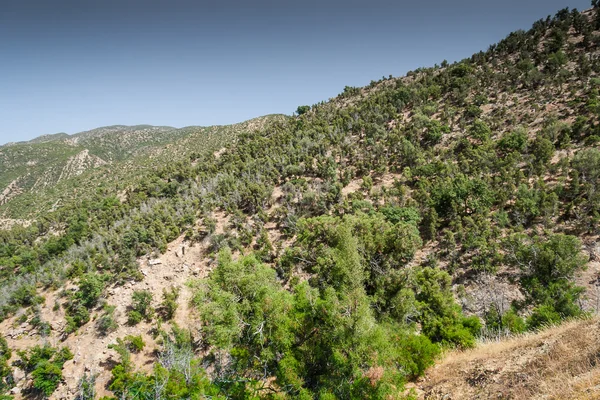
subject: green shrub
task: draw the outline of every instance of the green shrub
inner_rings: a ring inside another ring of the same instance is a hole
[[[520,283],[527,297],[526,304],[530,304],[535,306],[534,310],[527,322],[527,328],[535,328],[548,324],[556,323],[563,319],[577,316],[583,313],[579,304],[584,289],[575,285],[573,281],[575,274],[583,269],[587,261],[587,257],[581,252],[581,241],[575,236],[560,234],[551,235],[547,238],[526,236],[517,234],[508,239],[505,244],[508,261],[521,268],[522,272]]]
[[[474,121],[472,125],[469,129],[469,136],[480,141],[481,142],[485,142],[489,140],[491,136],[491,130],[488,125],[484,122],[478,119]]]
[[[303,106],[298,106],[296,112],[298,115],[302,115],[310,111],[310,106],[306,105],[301,105]]]
[[[408,335],[400,339],[400,351],[399,363],[408,374],[408,377],[412,379],[422,376],[428,368],[434,364],[436,359],[440,353],[440,347],[432,343],[426,336],[420,335]]]
[[[162,297],[162,301],[159,307],[160,315],[166,320],[171,320],[175,315],[178,305],[177,301],[179,296],[180,291],[179,288],[171,287],[170,290],[163,289]]]
[[[128,320],[127,320],[129,325],[136,325],[141,322],[144,318],[142,314],[135,310],[129,310],[127,314]]]
[[[134,353],[138,353],[143,350],[144,346],[145,348],[145,343],[141,335],[133,336],[135,335],[129,335],[125,337],[124,342],[125,342],[128,349],[130,351]]]
[[[498,148],[505,152],[510,152],[515,151],[520,153],[524,151],[527,143],[527,132],[523,129],[517,129],[508,133],[504,134],[497,144]]]
[[[64,347],[59,350],[47,344],[43,346],[36,346],[26,351],[18,351],[20,359],[17,364],[26,372],[31,375],[33,382],[33,387],[38,393],[48,397],[54,392],[62,380],[62,369],[65,362],[72,359],[73,355],[67,347]]]
[[[509,330],[513,334],[525,332],[526,328],[526,324],[522,317],[519,316],[515,310],[511,308],[502,316],[502,326]]]
[[[115,316],[116,306],[105,305],[103,311],[102,315],[97,319],[96,323],[96,327],[98,331],[101,336],[105,336],[112,332],[117,331],[118,325]]]
[[[19,306],[30,306],[39,304],[43,303],[43,298],[37,295],[35,286],[31,285],[22,285],[15,291],[13,293],[10,300],[11,304]]]
[[[62,369],[60,365],[44,360],[39,362],[31,374],[33,378],[33,387],[39,392],[48,397],[55,391],[62,379]]]
[[[422,218],[421,217],[418,210],[413,207],[402,207],[386,206],[381,208],[381,212],[385,217],[389,221],[394,224],[401,222],[409,223],[418,226]]]
[[[562,317],[556,310],[552,305],[544,304],[540,306],[535,308],[532,313],[527,319],[527,324],[526,322],[527,329],[535,329],[542,328],[553,325],[559,323],[562,319]]]
[[[12,379],[12,372],[8,362],[12,356],[12,352],[8,346],[6,339],[2,336],[0,336],[0,395],[10,388],[10,384]]]
[[[80,279],[79,286],[79,290],[76,295],[78,297],[85,307],[90,308],[94,307],[97,303],[104,289],[105,284],[103,279],[100,275],[89,273],[91,274],[86,274]]]
[[[138,323],[143,319],[150,320],[152,317],[154,311],[151,305],[152,304],[153,296],[151,292],[147,290],[135,290],[132,295],[132,303],[128,312],[128,320],[129,324],[134,325]]]
[[[68,304],[66,316],[67,324],[64,330],[68,333],[71,333],[75,331],[80,327],[90,321],[90,314],[87,308],[81,303],[77,302],[77,300],[73,300]]]
[[[418,289],[416,296],[417,303],[420,313],[419,320],[422,326],[422,332],[433,341],[448,345],[454,345],[465,348],[473,347],[475,343],[475,336],[480,333],[481,323],[477,317],[463,317],[459,304],[455,303],[451,289],[451,277],[445,272],[441,270],[425,267],[416,272],[416,278]]]

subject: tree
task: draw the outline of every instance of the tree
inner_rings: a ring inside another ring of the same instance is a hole
[[[12,352],[7,343],[4,337],[0,336],[0,397],[4,392],[10,388],[10,381],[12,378],[12,372],[8,362],[12,356]]]
[[[307,105],[302,105],[297,108],[296,112],[298,115],[302,115],[310,111],[311,107]]]
[[[163,287],[162,297],[162,301],[160,307],[160,312],[163,318],[168,321],[174,318],[178,306],[177,299],[178,301],[180,291],[179,288],[172,286],[169,291]]]
[[[139,323],[143,319],[150,319],[152,316],[154,311],[151,304],[152,304],[153,296],[151,292],[147,290],[135,290],[132,295],[132,303],[130,309],[128,313],[128,322],[132,325]]]
[[[574,276],[586,266],[587,259],[581,252],[581,242],[577,237],[561,234],[554,234],[547,238],[536,237],[530,238],[522,234],[517,234],[507,240],[505,247],[507,251],[508,261],[522,270],[520,283],[528,298],[527,303],[535,305],[534,313],[528,322],[529,327],[537,327],[547,323],[553,323],[565,318],[576,316],[582,313],[578,303],[583,290],[573,283]]]
[[[43,346],[36,346],[25,351],[17,351],[20,358],[17,365],[33,377],[33,389],[47,398],[55,391],[62,379],[62,369],[65,362],[72,359],[73,355],[66,346],[60,349],[54,348],[47,344]]]
[[[474,138],[481,142],[485,142],[489,140],[491,136],[491,130],[487,124],[478,119],[473,122],[473,125],[469,129],[469,135]]]
[[[419,270],[415,276],[417,287],[416,298],[420,315],[418,319],[422,326],[423,333],[433,341],[464,347],[473,347],[475,343],[475,336],[479,334],[481,323],[477,317],[464,317],[458,305],[454,302],[451,287],[451,277],[442,270],[427,267]]]
[[[542,170],[549,162],[554,154],[555,150],[553,143],[548,139],[538,135],[531,145],[531,153],[534,157],[534,164],[538,170]]]

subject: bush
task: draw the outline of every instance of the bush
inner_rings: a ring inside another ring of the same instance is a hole
[[[115,313],[116,307],[114,306],[105,305],[104,308],[103,313],[96,322],[96,327],[98,331],[101,336],[105,336],[112,332],[114,332],[118,327],[115,317]]]
[[[504,134],[497,144],[498,148],[505,152],[511,152],[515,151],[520,153],[524,151],[527,143],[527,132],[523,129],[518,129],[511,132]]]
[[[104,289],[104,281],[101,276],[95,274],[89,273],[91,274],[86,274],[80,279],[79,286],[79,290],[76,294],[85,307],[90,308],[95,306],[102,293]]]
[[[545,304],[535,308],[532,313],[527,320],[527,325],[526,325],[528,329],[534,329],[543,328],[552,325],[556,324],[562,320],[561,315],[557,312],[553,306],[548,304]]]
[[[422,326],[422,332],[433,341],[448,345],[454,345],[464,348],[474,347],[475,343],[475,336],[479,334],[481,327],[481,323],[477,317],[464,317],[459,305],[455,303],[451,289],[451,278],[446,272],[427,267],[418,270],[415,277],[418,286],[416,298],[420,315],[418,319]]]
[[[400,339],[400,364],[407,373],[408,377],[412,379],[422,376],[426,370],[428,368],[434,364],[436,359],[440,353],[440,347],[432,343],[426,336],[420,335],[409,335]]]
[[[409,223],[418,226],[422,219],[417,209],[413,207],[402,207],[386,206],[380,210],[387,220],[394,224],[401,222]]]
[[[574,274],[583,269],[587,261],[587,257],[581,253],[581,241],[575,236],[560,234],[554,234],[546,238],[538,237],[530,238],[524,235],[515,235],[507,240],[505,245],[508,261],[521,268],[522,274],[520,281],[523,290],[527,297],[526,302],[536,307],[527,322],[528,329],[554,323],[566,318],[577,316],[583,313],[578,303],[584,290],[573,283]]]
[[[124,342],[125,342],[128,349],[130,351],[134,353],[138,353],[143,350],[144,346],[145,348],[145,343],[141,335],[133,336],[134,335],[129,335],[125,337]]]
[[[552,142],[548,139],[538,135],[531,145],[531,154],[534,156],[535,164],[538,168],[540,168],[548,164],[555,152],[555,148]]]
[[[304,106],[298,106],[296,112],[298,115],[302,115],[308,112],[308,110],[309,112],[311,107],[307,105],[302,105]]]
[[[62,368],[58,365],[45,360],[42,360],[36,367],[31,374],[33,378],[33,387],[45,396],[48,397],[52,394],[59,384],[62,379]]]
[[[469,129],[469,135],[473,138],[478,140],[482,142],[485,142],[489,140],[491,136],[491,130],[488,125],[484,122],[480,120],[475,120],[473,124]]]
[[[99,299],[104,289],[104,280],[102,276],[90,273],[82,276],[79,282],[79,290],[73,293],[69,296],[69,300],[66,307],[66,312],[67,326],[65,330],[68,333],[74,332],[80,327],[90,321],[90,309],[96,306]]]
[[[84,373],[79,382],[78,387],[78,393],[75,400],[96,400],[95,382],[96,384],[96,375],[92,374]]]
[[[22,285],[13,293],[10,300],[11,304],[19,306],[30,306],[39,304],[43,303],[43,298],[37,295],[35,286],[31,285]]]
[[[483,112],[480,107],[479,107],[475,105],[470,105],[466,108],[465,115],[468,118],[478,118],[482,113]]]
[[[12,372],[10,367],[8,363],[12,355],[12,353],[4,337],[0,336],[0,395],[8,389],[9,389],[12,378]]]
[[[39,393],[48,398],[55,390],[62,380],[62,369],[65,362],[72,359],[73,355],[66,346],[59,350],[48,345],[36,346],[26,351],[18,351],[20,359],[17,364],[20,367],[32,377],[33,381],[33,388]]]
[[[151,305],[152,304],[153,296],[151,292],[147,290],[137,290],[133,292],[132,298],[132,302],[131,307],[128,313],[128,320],[129,324],[134,325],[138,323],[143,319],[147,320],[151,319],[154,311]]]
[[[159,308],[161,316],[166,320],[171,320],[175,315],[178,305],[177,301],[179,296],[179,289],[175,287],[171,287],[170,290],[163,289],[162,297],[163,299],[161,303]]]
[[[141,322],[144,318],[142,314],[135,310],[130,310],[127,314],[128,320],[128,324],[134,326],[132,325],[136,325]]]
[[[492,307],[485,313],[485,323],[487,331],[493,333],[501,333],[508,332],[514,334],[521,333],[526,330],[526,325],[524,320],[517,313],[515,309],[511,308],[501,315],[496,307]]]
[[[72,300],[67,307],[67,311],[66,315],[67,325],[64,332],[70,333],[74,332],[80,327],[90,321],[90,314],[87,308],[83,304],[76,301],[77,300]]]

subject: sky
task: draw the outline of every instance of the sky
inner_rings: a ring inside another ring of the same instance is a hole
[[[0,143],[28,140],[41,135],[62,132],[71,134],[102,126],[147,124],[175,126],[229,124],[268,114],[279,113],[292,114],[299,105],[310,105],[337,96],[345,86],[364,86],[387,75],[400,76],[419,67],[431,66],[444,60],[457,61],[487,48],[514,30],[530,28],[533,22],[566,7],[582,10],[590,7],[590,0],[422,0],[418,1],[386,0],[211,0],[2,0],[0,7]]]

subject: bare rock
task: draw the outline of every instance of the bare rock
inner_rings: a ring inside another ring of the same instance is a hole
[[[13,375],[14,382],[18,384],[20,382],[24,380],[26,376],[25,372],[19,368],[14,368],[13,372],[12,376]]]

